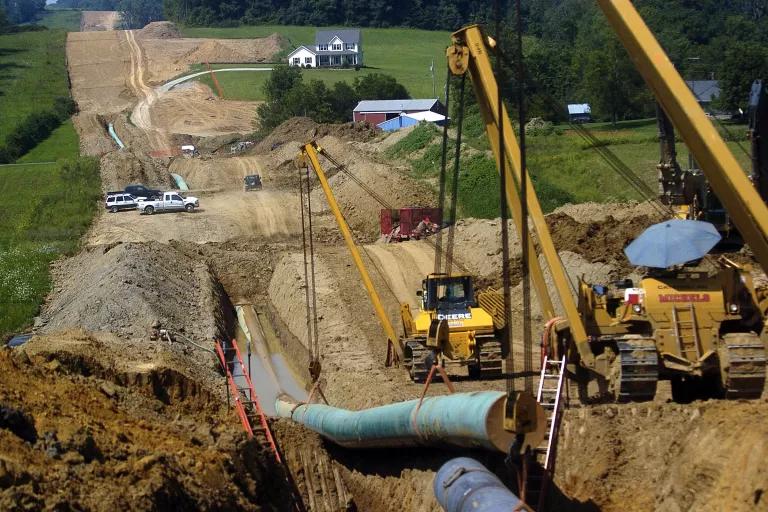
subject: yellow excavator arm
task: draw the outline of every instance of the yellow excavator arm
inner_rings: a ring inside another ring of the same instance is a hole
[[[598,4],[664,110],[677,128],[701,167],[712,188],[725,207],[743,238],[750,246],[763,269],[768,272],[768,208],[667,56],[629,0],[598,0]],[[519,234],[523,225],[521,198],[521,169],[520,150],[505,107],[498,104],[498,88],[488,54],[495,49],[495,41],[485,35],[479,26],[471,25],[452,34],[453,45],[446,49],[450,73],[457,76],[469,74],[476,94],[488,137],[500,171],[503,158],[506,181],[506,198]],[[530,179],[526,183],[529,215],[541,250],[552,275],[555,292],[562,303],[572,339],[585,366],[594,369],[595,362],[583,322],[573,297],[565,270],[558,256]],[[533,256],[530,260],[530,274],[543,314],[550,318],[555,316],[552,300],[537,258]],[[529,254],[536,255],[530,236],[521,242],[528,245]],[[500,127],[503,134],[504,155],[501,152]]]

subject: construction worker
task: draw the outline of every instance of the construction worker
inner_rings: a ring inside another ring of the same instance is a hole
[[[436,231],[436,225],[432,223],[429,217],[425,216],[419,223],[413,232],[414,238],[419,239],[423,236],[425,236]]]

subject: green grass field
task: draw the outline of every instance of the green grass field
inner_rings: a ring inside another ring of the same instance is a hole
[[[69,96],[65,60],[65,40],[66,32],[62,30],[47,30],[0,35],[0,144],[19,122],[32,112],[51,109],[54,103],[54,98]]]
[[[18,159],[18,163],[51,162],[65,158],[75,158],[79,153],[79,138],[70,119],[56,129],[48,138],[39,144],[25,155]]]
[[[565,127],[556,127],[556,133],[544,136],[527,137],[527,154],[528,166],[543,210],[548,212],[565,203],[629,201],[645,199],[605,162],[600,154],[580,137],[576,132]],[[657,190],[657,164],[660,157],[654,120],[619,123],[615,128],[609,124],[592,124],[586,125],[598,140],[653,191]],[[484,153],[464,151],[462,160],[458,199],[460,216],[494,218],[499,215],[497,198],[498,180],[494,160]],[[439,173],[441,149],[439,132],[428,125],[422,125],[389,149],[387,156],[396,158],[415,153],[419,156],[410,160],[411,174],[418,179],[434,179]],[[750,160],[746,143],[741,141],[726,143],[746,172],[749,168]],[[683,143],[678,143],[678,160],[682,168],[688,168],[688,152]],[[469,148],[482,150],[485,136],[465,139]],[[732,125],[727,128],[732,134],[742,134],[747,130],[745,125]]]
[[[0,166],[0,339],[23,328],[31,322],[50,287],[49,263],[61,255],[70,254],[78,247],[80,238],[86,231],[99,204],[100,180],[97,159],[63,160],[56,164],[17,164]]]
[[[47,9],[44,13],[40,20],[35,23],[44,26],[50,29],[59,29],[67,31],[79,31],[80,27],[81,11],[72,9]]]
[[[0,339],[29,325],[50,287],[49,265],[55,259],[76,250],[99,205],[100,183],[98,159],[79,158],[79,143],[77,134],[70,119],[55,129],[48,138],[20,158],[16,164],[0,165]],[[79,29],[80,12],[63,10],[46,13],[40,22],[53,30],[25,32],[0,36],[0,142],[19,121],[32,112],[51,108],[56,97],[68,95],[64,48],[65,31]]]
[[[390,29],[366,28],[361,30],[365,67],[359,71],[349,70],[312,69],[304,70],[304,80],[318,79],[330,85],[337,81],[352,82],[356,76],[373,72],[385,73],[392,76],[406,87],[413,98],[431,98],[441,94],[446,79],[445,49],[450,41],[450,33],[444,32],[394,28]],[[292,47],[304,44],[310,46],[314,43],[315,27],[280,26],[266,25],[229,28],[185,28],[181,31],[187,37],[226,38],[247,38],[264,37],[274,33],[279,33],[288,39]],[[217,77],[227,99],[263,100],[262,85],[267,76],[256,73],[220,73]],[[434,92],[429,68],[434,58],[435,66],[435,88]],[[211,84],[209,78],[205,82]],[[282,58],[281,63],[287,62]]]

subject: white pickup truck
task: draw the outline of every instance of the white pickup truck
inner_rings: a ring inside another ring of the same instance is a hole
[[[162,198],[157,200],[138,200],[136,207],[140,213],[151,215],[156,212],[177,211],[185,210],[191,213],[195,208],[199,206],[199,202],[198,198],[190,196],[186,198],[177,192],[164,192]]]

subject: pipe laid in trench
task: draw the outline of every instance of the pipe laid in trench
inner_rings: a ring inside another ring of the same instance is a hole
[[[121,150],[125,148],[124,144],[118,136],[116,132],[112,123],[108,123],[108,131],[110,135]]]
[[[459,457],[450,460],[443,465],[436,474],[433,483],[433,489],[437,500],[445,512],[489,512],[518,510],[522,503],[497,477],[478,461],[465,457]]]
[[[449,445],[463,447],[497,450],[507,453],[515,438],[514,434],[503,429],[506,395],[502,392],[484,391],[483,392],[461,393],[425,398],[419,408],[417,399],[358,411],[352,411],[319,404],[308,404],[298,405],[280,399],[276,401],[276,416],[292,419],[335,443],[348,448],[362,448]]]

